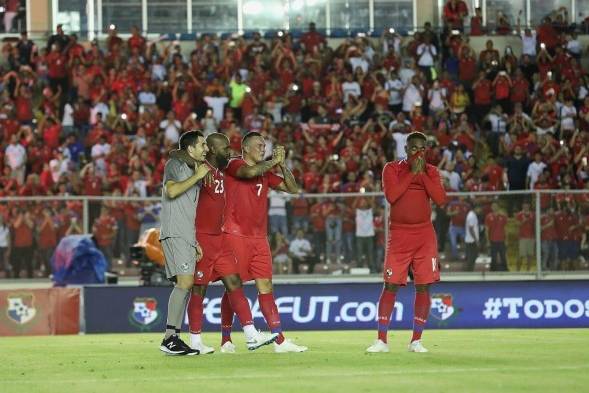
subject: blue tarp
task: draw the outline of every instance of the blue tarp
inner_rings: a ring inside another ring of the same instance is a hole
[[[64,286],[70,284],[93,284],[105,282],[105,274],[107,267],[107,262],[103,254],[97,247],[89,235],[71,235],[63,238],[59,243],[51,259],[51,263],[53,274],[53,281],[56,286]]]

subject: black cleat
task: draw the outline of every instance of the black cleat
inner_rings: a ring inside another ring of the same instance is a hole
[[[182,356],[186,355],[189,356],[199,355],[201,351],[191,349],[188,345],[183,342],[177,335],[173,335],[166,339],[163,340],[160,346],[160,350],[168,355],[175,356]]]

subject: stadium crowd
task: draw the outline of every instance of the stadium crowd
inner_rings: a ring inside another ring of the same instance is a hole
[[[444,28],[440,34],[428,23],[412,36],[402,37],[391,28],[375,40],[359,34],[332,47],[313,24],[299,39],[282,30],[268,41],[255,32],[251,38],[236,34],[222,38],[210,33],[199,36],[189,52],[177,41],[147,40],[136,27],[128,39],[122,39],[113,25],[105,42],[79,42],[75,34],[66,34],[61,27],[42,45],[32,42],[24,31],[18,41],[4,41],[0,63],[0,196],[88,195],[93,196],[160,196],[164,162],[183,131],[198,128],[208,133],[225,132],[236,155],[240,152],[240,140],[247,131],[259,131],[266,138],[268,157],[275,143],[287,146],[288,162],[304,193],[346,193],[379,191],[382,168],[387,161],[405,158],[405,136],[412,130],[424,131],[428,138],[427,161],[439,167],[448,191],[490,191],[536,189],[589,189],[589,76],[581,64],[586,49],[579,43],[576,26],[568,24],[566,9],[556,10],[534,29],[511,25],[506,16],[498,15],[495,34],[512,34],[514,27],[523,44],[521,57],[508,46],[500,53],[491,37],[479,54],[471,47],[469,37],[491,33],[482,23],[480,8],[471,15],[462,1],[449,0],[444,8]],[[269,216],[275,257],[297,273],[302,262],[311,273],[316,263],[348,260],[377,271],[384,251],[384,210],[381,199],[372,197],[310,199],[302,197],[287,201],[279,195],[271,195]],[[6,271],[25,269],[30,277],[37,262],[48,273],[48,256],[63,234],[80,233],[81,203],[28,204],[0,203],[0,255]],[[142,229],[157,225],[158,203],[91,203],[90,220],[99,245],[110,256],[123,257]],[[457,198],[435,214],[441,250],[449,237],[453,258],[462,240],[470,202]],[[555,241],[575,231],[579,247],[586,244],[588,195],[579,196],[563,195],[555,203],[547,202],[557,215],[570,208],[576,213],[556,230]],[[504,207],[510,219],[523,209],[523,198],[510,198]],[[491,201],[483,206],[482,221],[492,210]],[[467,35],[464,25],[466,19],[471,19]]]

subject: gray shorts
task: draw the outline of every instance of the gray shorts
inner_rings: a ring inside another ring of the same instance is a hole
[[[535,243],[534,239],[519,239],[519,256],[522,257],[532,256],[534,255]]]
[[[178,275],[193,275],[195,270],[197,256],[196,247],[191,244],[182,238],[171,237],[161,240],[161,243],[166,262],[165,265],[167,277],[171,278]]]

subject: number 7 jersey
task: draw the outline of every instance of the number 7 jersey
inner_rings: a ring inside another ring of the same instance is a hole
[[[269,188],[275,188],[283,182],[283,178],[267,171],[264,175],[249,179],[241,179],[237,178],[237,172],[241,166],[248,165],[242,158],[237,158],[230,161],[225,171],[225,178],[226,200],[223,228],[223,232],[245,237],[258,238],[267,238],[267,232],[268,200],[268,194]]]
[[[218,235],[222,233],[222,228],[225,205],[225,184],[224,186],[225,177],[223,172],[206,162],[205,164],[212,170],[210,172],[213,176],[213,182],[209,185],[202,183],[196,212],[195,225],[197,234],[201,233]]]

